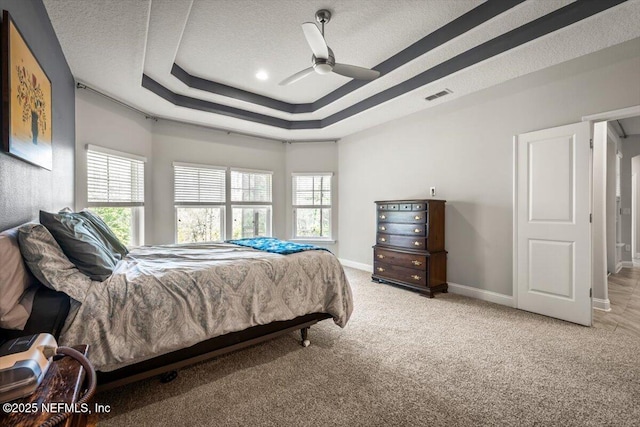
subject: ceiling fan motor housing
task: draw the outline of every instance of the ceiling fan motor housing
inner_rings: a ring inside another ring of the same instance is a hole
[[[329,53],[329,59],[318,58],[314,55],[312,55],[312,61],[314,70],[319,74],[327,74],[332,71],[335,64],[335,57],[332,50],[328,47]]]

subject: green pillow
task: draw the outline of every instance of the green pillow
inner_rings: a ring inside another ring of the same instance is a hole
[[[110,276],[118,261],[118,257],[107,248],[102,239],[89,221],[81,217],[68,214],[56,214],[40,211],[40,223],[46,227],[55,239],[71,262],[83,273],[92,279],[102,281]]]
[[[125,245],[121,242],[115,234],[105,222],[97,215],[86,209],[74,215],[79,215],[88,220],[109,244],[113,250],[120,254],[123,259],[129,252]]]

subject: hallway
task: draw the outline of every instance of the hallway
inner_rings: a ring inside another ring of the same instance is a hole
[[[613,331],[611,332],[622,333],[640,338],[640,268],[635,267],[633,268],[624,268],[617,274],[610,275],[608,279],[608,293],[611,307],[611,311],[607,312],[593,309],[593,327]]]

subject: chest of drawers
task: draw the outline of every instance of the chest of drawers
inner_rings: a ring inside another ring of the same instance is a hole
[[[445,236],[444,221],[445,200],[397,200],[376,202],[376,244],[374,248],[374,271],[372,277],[374,281],[399,285],[420,291],[430,297],[436,292],[447,292]]]

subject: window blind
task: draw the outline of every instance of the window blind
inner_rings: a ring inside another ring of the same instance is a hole
[[[175,205],[204,205],[225,203],[226,195],[226,168],[209,166],[174,163],[174,197]]]
[[[131,158],[88,149],[87,154],[87,172],[88,206],[95,206],[111,207],[144,206],[144,161],[135,158]]]
[[[263,202],[272,203],[272,172],[262,171],[253,171],[231,170],[231,202]]]
[[[293,175],[293,205],[298,206],[331,206],[331,175]]]

